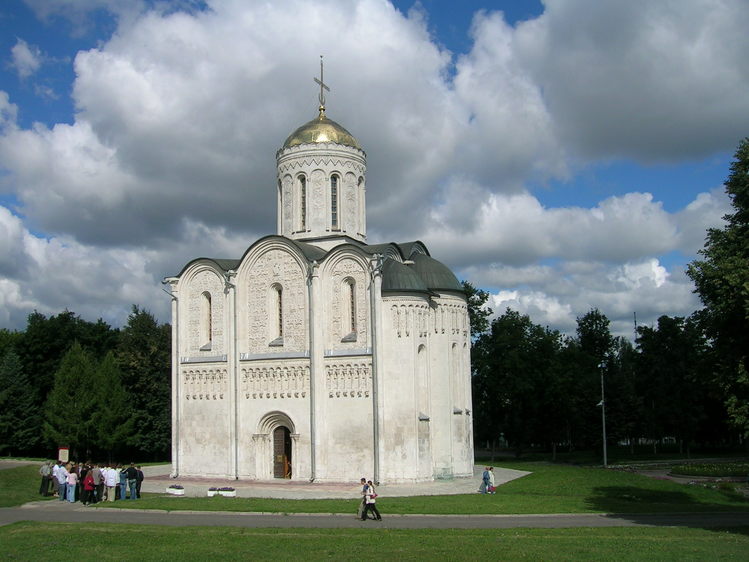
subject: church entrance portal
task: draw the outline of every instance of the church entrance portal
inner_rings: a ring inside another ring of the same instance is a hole
[[[291,457],[292,453],[291,440],[291,434],[289,429],[284,426],[278,426],[273,432],[273,442],[274,478],[291,478]]]

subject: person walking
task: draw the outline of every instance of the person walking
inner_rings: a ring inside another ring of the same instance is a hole
[[[494,478],[493,467],[489,467],[489,481],[487,489],[487,492],[491,494],[495,494],[495,482]]]
[[[371,511],[377,521],[382,521],[382,518],[377,508],[376,504],[377,492],[371,480],[367,481],[367,485],[365,499],[365,508],[362,514],[361,520],[364,521],[367,519],[367,513]]]
[[[367,483],[365,478],[361,478],[360,481],[361,488],[360,491],[361,500],[360,500],[357,512],[357,519],[361,519],[365,509],[366,497]]]

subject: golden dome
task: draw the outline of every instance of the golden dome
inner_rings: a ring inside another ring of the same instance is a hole
[[[294,131],[286,140],[283,145],[283,149],[304,144],[317,143],[334,143],[356,148],[361,150],[361,147],[356,139],[343,127],[325,116],[324,108],[321,108],[319,116],[315,119],[303,125]]]

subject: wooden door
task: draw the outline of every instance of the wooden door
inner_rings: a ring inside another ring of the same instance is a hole
[[[291,441],[289,429],[283,426],[279,426],[273,431],[274,478],[291,478]]]

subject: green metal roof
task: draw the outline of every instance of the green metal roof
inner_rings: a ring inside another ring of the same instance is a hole
[[[431,292],[418,275],[408,266],[391,258],[384,261],[382,268],[382,292],[414,292],[429,293]]]
[[[435,291],[454,291],[464,293],[464,289],[456,277],[448,267],[431,257],[423,254],[413,254],[410,259],[414,262],[413,268],[428,288]]]

